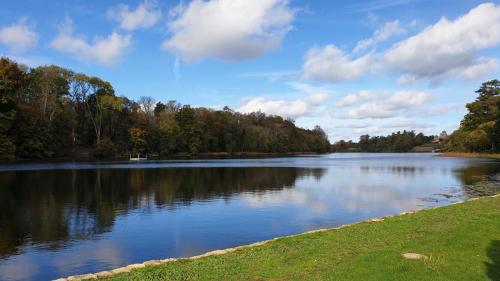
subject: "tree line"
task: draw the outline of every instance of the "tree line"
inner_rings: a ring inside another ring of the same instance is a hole
[[[476,92],[478,95],[475,101],[466,105],[468,112],[461,121],[459,128],[451,134],[450,139],[446,146],[448,150],[462,152],[500,152],[500,81],[495,79],[483,83]]]
[[[357,142],[343,140],[336,142],[330,147],[333,152],[406,152],[411,151],[414,147],[428,143],[429,143],[436,137],[432,136],[427,136],[422,133],[417,134],[413,131],[405,131],[401,132],[399,131],[386,136],[374,136],[364,135],[360,136],[359,141]]]
[[[324,131],[318,126],[311,130],[297,127],[293,120],[258,112],[242,114],[225,107],[222,111],[202,107],[196,108],[173,101],[157,102],[152,98],[145,96],[136,101],[123,96],[118,96],[110,83],[100,78],[79,73],[54,65],[29,68],[7,58],[0,58],[0,158],[5,159],[73,157],[88,156],[110,158],[131,153],[155,154],[161,157],[182,153],[194,154],[216,152],[250,152],[273,153],[308,152],[324,153],[328,152],[330,144]]]
[[[500,81],[496,79],[482,83],[479,89],[474,92],[478,95],[474,101],[466,105],[468,112],[463,118],[458,129],[453,132],[449,137],[447,135],[439,137],[441,147],[448,151],[467,152],[492,152],[496,153],[500,152]],[[331,151],[336,152],[405,152],[410,151],[415,147],[429,143],[436,137],[432,136],[426,136],[421,133],[416,134],[412,131],[404,131],[385,136],[377,136],[361,135],[359,142],[347,141],[342,140],[334,143],[331,147]]]

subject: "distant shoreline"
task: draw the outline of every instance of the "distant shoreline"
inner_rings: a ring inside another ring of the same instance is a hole
[[[245,156],[277,156],[310,155],[318,155],[322,153],[310,152],[299,152],[277,153],[255,152],[237,152],[233,153],[223,152],[209,152],[207,153],[199,153],[195,155],[192,156],[197,157],[224,157]]]
[[[443,157],[448,157],[467,158],[479,158],[496,159],[500,159],[500,154],[488,153],[477,153],[457,152],[443,152],[439,154]]]
[[[325,153],[309,152],[297,152],[277,153],[255,152],[236,152],[232,153],[226,152],[208,152],[204,153],[191,154],[187,153],[177,153],[170,156],[162,157],[155,155],[150,156],[147,160],[177,160],[194,159],[192,160],[201,159],[220,159],[249,158],[256,157],[260,158],[269,157],[279,157],[302,156],[316,156],[324,154],[329,154],[329,152]],[[88,156],[90,157],[73,157],[51,158],[18,159],[6,160],[0,160],[0,163],[11,163],[34,162],[58,162],[73,161],[80,162],[93,161],[97,162],[102,161],[129,161],[129,156],[121,156],[110,158],[99,158]]]
[[[252,158],[281,157],[304,156],[315,156],[327,154],[360,153],[373,153],[377,154],[392,153],[396,153],[403,154],[407,153],[418,154],[424,154],[429,152],[419,152],[415,151],[401,152],[384,152],[339,151],[335,152],[320,153],[314,152],[297,152],[277,153],[255,152],[236,152],[232,153],[226,152],[208,152],[195,154],[183,153],[179,153],[166,157],[151,156],[148,160],[183,160],[190,159],[194,160],[199,159],[239,159]],[[124,155],[119,157],[109,158],[79,157],[51,158],[31,159],[24,159],[2,160],[0,163],[11,163],[34,162],[57,162],[74,161],[78,162],[93,161],[127,161],[130,159]],[[488,153],[477,153],[455,152],[440,152],[439,156],[444,157],[471,158],[500,159],[500,154]]]

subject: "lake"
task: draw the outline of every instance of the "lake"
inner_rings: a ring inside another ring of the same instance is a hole
[[[431,154],[344,154],[279,158],[208,160],[77,163],[0,163],[0,280],[46,280],[73,275],[100,271],[153,259],[190,256],[216,249],[220,249],[325,227],[332,227],[409,210],[433,207],[476,196],[499,192],[500,161],[476,159],[446,158]]]

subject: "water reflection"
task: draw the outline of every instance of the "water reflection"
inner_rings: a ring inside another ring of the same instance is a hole
[[[492,176],[500,174],[500,162],[494,161],[484,161],[486,162],[481,162],[474,165],[469,165],[464,167],[456,168],[455,173],[456,177],[465,185],[471,185],[482,181],[484,176]]]
[[[230,198],[234,193],[247,192],[258,193],[267,190],[279,190],[292,187],[297,179],[311,175],[318,179],[325,173],[325,169],[291,168],[196,168],[190,169],[181,168],[177,169],[129,169],[87,170],[21,171],[0,173],[0,182],[4,183],[0,191],[0,258],[20,252],[26,243],[33,243],[42,248],[53,250],[65,245],[68,241],[90,239],[96,235],[111,230],[117,215],[125,215],[131,210],[139,209],[143,212],[151,212],[151,208],[165,208],[172,211],[181,206],[186,206],[195,201],[209,201],[214,198]]]
[[[467,197],[475,197],[488,195],[492,195],[500,193],[500,165],[498,165],[498,162],[488,162],[457,169],[455,172],[456,177],[462,182],[462,190],[466,193]]]
[[[420,174],[422,174],[426,172],[426,168],[424,167],[406,166],[391,166],[387,167],[383,166],[361,166],[360,169],[363,173],[367,174],[370,173],[374,173],[387,172],[395,174],[403,174],[409,176],[414,176]]]
[[[41,164],[16,167],[3,165],[0,169],[0,280],[42,280],[109,269],[127,264],[153,259],[194,255],[210,250],[224,248],[323,227],[328,227],[409,210],[441,205],[468,197],[499,192],[500,163],[494,161],[442,158],[431,155],[393,154],[372,155],[366,154],[344,154],[321,157],[307,157],[274,159],[183,162],[179,163],[160,162],[133,164],[128,169],[126,163],[84,164],[80,170],[77,164],[56,164],[62,169],[49,169]]]

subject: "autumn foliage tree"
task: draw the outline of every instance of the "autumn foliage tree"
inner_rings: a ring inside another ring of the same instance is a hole
[[[297,152],[328,152],[330,144],[324,131],[318,127],[311,130],[298,128],[293,121],[257,112],[243,115],[226,107],[220,111],[206,108],[196,108],[173,101],[157,102],[151,97],[143,96],[137,101],[116,94],[112,85],[98,77],[93,77],[56,66],[47,66],[28,68],[6,58],[0,58],[0,157],[5,159],[22,158],[85,157],[91,156],[108,158],[131,153],[145,153],[157,155],[161,157],[182,153],[194,154],[208,152],[274,152],[278,153]]]

